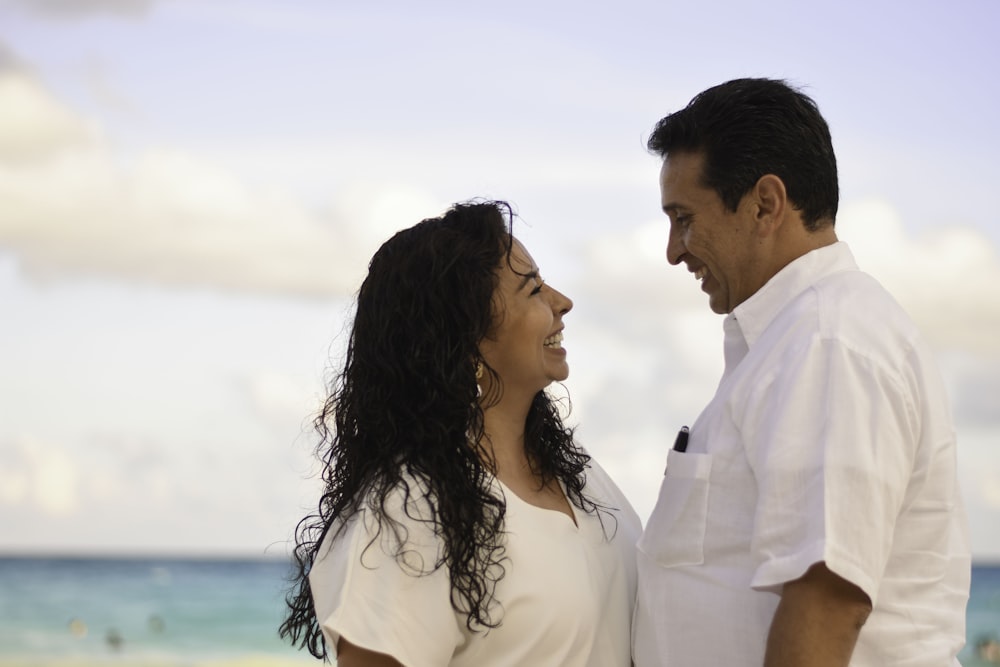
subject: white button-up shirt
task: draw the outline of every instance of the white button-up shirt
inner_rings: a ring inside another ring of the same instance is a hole
[[[955,657],[965,640],[965,607],[969,591],[970,559],[966,520],[957,485],[954,434],[941,378],[915,327],[891,296],[871,277],[859,271],[846,244],[839,243],[810,252],[787,266],[725,319],[726,370],[714,398],[692,426],[686,452],[670,451],[658,501],[638,545],[639,591],[633,631],[635,666],[762,665],[768,631],[784,582],[796,580],[818,561],[861,588],[872,600],[873,610],[862,630],[850,664],[855,667],[959,665]]]

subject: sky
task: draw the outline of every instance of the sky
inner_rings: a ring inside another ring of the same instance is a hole
[[[682,2],[470,2],[195,0],[0,0],[0,552],[285,555],[295,522],[314,506],[318,491],[310,422],[343,351],[354,297],[373,251],[394,232],[473,197],[509,200],[521,216],[515,229],[550,282],[575,300],[564,334],[572,376],[556,393],[569,395],[579,441],[614,477],[645,521],[655,502],[667,450],[679,425],[692,423],[713,393],[722,369],[722,323],[689,273],[664,261],[667,221],[659,210],[658,161],[643,148],[654,122],[711,85],[746,75],[786,78],[813,97],[830,124],[840,167],[841,206],[837,229],[864,268],[896,295],[932,343],[950,394],[959,446],[959,472],[977,560],[1000,560],[1000,214],[996,205],[1000,94],[1000,5],[995,0],[805,3]]]

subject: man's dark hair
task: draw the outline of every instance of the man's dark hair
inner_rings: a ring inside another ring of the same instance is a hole
[[[708,89],[694,97],[685,108],[660,119],[647,142],[648,149],[665,159],[672,153],[690,152],[703,154],[702,184],[716,191],[729,211],[735,211],[742,197],[766,174],[774,174],[783,181],[790,201],[801,213],[806,228],[812,231],[835,222],[839,196],[836,162],[829,128],[813,100],[784,81],[761,78],[745,78],[730,81]]]

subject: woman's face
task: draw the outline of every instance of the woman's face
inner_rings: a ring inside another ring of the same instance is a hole
[[[485,361],[502,378],[504,395],[513,392],[523,392],[529,396],[533,396],[552,382],[565,380],[569,373],[565,350],[562,345],[563,333],[562,316],[572,308],[572,300],[542,281],[536,264],[522,244],[514,238],[509,264],[505,260],[499,270],[500,279],[493,298],[494,330],[480,342],[480,351]]]

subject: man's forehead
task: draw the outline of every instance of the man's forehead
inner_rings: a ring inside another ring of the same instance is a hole
[[[704,185],[702,177],[702,154],[689,152],[676,154],[665,159],[661,168],[660,186],[661,194],[661,205],[664,211],[668,213],[682,209],[687,205],[692,205],[696,201],[700,201],[715,194],[713,190]]]
[[[661,166],[661,182],[668,180],[672,181],[694,179],[699,180],[702,172],[703,155],[699,152],[683,151],[666,155]]]

